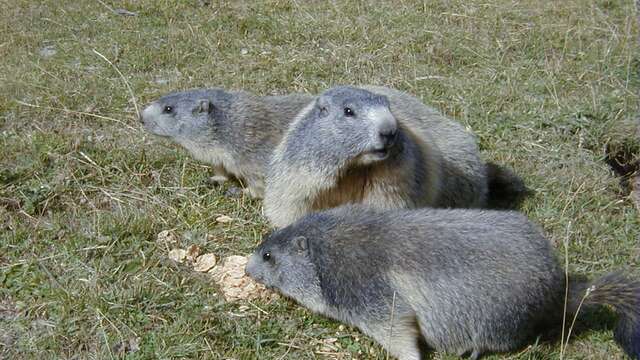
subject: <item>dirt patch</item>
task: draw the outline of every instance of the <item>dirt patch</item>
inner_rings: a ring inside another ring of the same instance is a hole
[[[620,183],[625,195],[629,195],[637,208],[640,210],[640,149],[636,147],[629,147],[619,148],[615,150],[608,145],[606,151],[605,161],[613,171],[619,179]]]

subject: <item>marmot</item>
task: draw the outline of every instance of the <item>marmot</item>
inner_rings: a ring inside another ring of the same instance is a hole
[[[290,123],[299,111],[313,99],[312,95],[294,94],[283,96],[257,96],[244,91],[232,92],[217,88],[201,89],[171,93],[149,104],[140,115],[140,120],[148,131],[156,135],[170,138],[188,150],[195,159],[211,164],[214,169],[213,181],[224,182],[229,174],[243,181],[247,191],[252,197],[262,197],[264,192],[264,173],[272,152]]]
[[[504,196],[498,191],[504,182],[515,185],[506,190],[512,194],[525,188],[521,180],[507,170],[492,164],[489,179],[487,168],[481,159],[475,137],[458,123],[447,118],[408,94],[389,88],[370,86],[360,88],[341,86],[327,90],[308,105],[297,115],[274,152],[267,174],[264,209],[265,214],[275,227],[284,227],[311,211],[329,208],[348,203],[363,203],[379,209],[430,207],[484,207],[501,202],[492,195]]]
[[[349,205],[308,215],[299,221],[268,236],[251,257],[246,268],[247,274],[269,287],[276,289],[314,311],[355,326],[373,338],[399,359],[421,359],[425,352],[425,347],[462,356],[470,353],[473,360],[486,353],[518,350],[544,331],[561,326],[565,299],[565,276],[551,245],[538,228],[518,212],[471,209],[405,209],[381,211],[359,205]],[[616,340],[631,358],[640,360],[640,281],[630,279],[620,273],[612,273],[591,281],[570,276],[566,321],[571,320],[581,304],[581,312],[602,305],[610,306],[620,315],[614,333]]]

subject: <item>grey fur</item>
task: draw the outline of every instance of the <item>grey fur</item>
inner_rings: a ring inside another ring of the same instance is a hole
[[[458,123],[447,118],[408,94],[384,87],[366,86],[361,88],[349,87],[336,87],[328,90],[300,112],[274,152],[268,172],[264,206],[265,214],[276,227],[286,226],[311,211],[333,207],[346,203],[362,203],[380,209],[427,207],[481,207],[487,204],[488,184],[486,166],[480,159],[475,137]],[[346,106],[353,109],[356,115],[350,118],[344,114]],[[393,133],[394,139],[384,139],[383,133]],[[389,140],[386,147],[382,141]]]
[[[146,129],[154,134],[170,138],[184,147],[198,160],[213,165],[215,175],[213,180],[221,182],[226,180],[229,174],[243,181],[248,193],[255,197],[262,197],[264,192],[264,180],[265,170],[273,150],[280,140],[288,126],[298,112],[314,98],[309,95],[295,94],[284,96],[257,96],[247,92],[232,92],[217,88],[177,92],[166,95],[148,105],[141,114],[140,118]],[[162,111],[167,105],[173,108],[169,114]]]
[[[461,209],[430,209],[381,211],[354,204],[308,215],[299,221],[268,236],[251,257],[246,270],[249,275],[268,286],[275,288],[312,310],[357,327],[386,347],[391,354],[401,359],[420,359],[425,355],[418,346],[420,337],[430,348],[447,353],[477,357],[484,353],[512,351],[520,348],[550,326],[561,326],[564,305],[565,283],[564,271],[556,259],[552,246],[537,227],[517,212]],[[621,315],[615,338],[633,359],[640,359],[640,282],[617,274],[609,274],[593,282],[580,279],[573,279],[569,294],[568,315],[571,320],[587,288],[594,286],[583,304],[583,309],[604,304],[611,305]],[[263,259],[264,253],[271,255],[267,262]]]

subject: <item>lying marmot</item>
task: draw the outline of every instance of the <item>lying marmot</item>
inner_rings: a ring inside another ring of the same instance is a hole
[[[423,343],[438,351],[461,355],[470,354],[473,360],[485,353],[512,351],[522,347],[544,331],[562,324],[565,301],[565,276],[550,243],[537,227],[518,212],[462,209],[431,209],[380,211],[362,206],[350,205],[308,215],[294,224],[269,235],[250,258],[246,268],[247,274],[269,287],[273,287],[314,311],[360,328],[400,359],[421,359],[424,354]],[[620,316],[614,332],[615,339],[632,359],[640,360],[640,281],[628,279],[619,273],[612,273],[592,281],[570,277],[566,319],[571,320],[580,307],[585,311],[600,305],[610,306]]]
[[[408,94],[392,89],[371,86],[360,88],[346,87],[334,87],[319,96],[298,114],[274,152],[267,174],[264,209],[265,214],[275,227],[286,226],[311,211],[333,207],[347,203],[363,203],[379,209],[430,207],[485,207],[501,202],[501,188],[507,186],[507,196],[523,192],[524,186],[521,180],[506,169],[490,164],[489,171],[481,159],[475,138],[458,123],[447,118]]]
[[[261,97],[245,92],[231,92],[214,88],[177,92],[164,96],[148,105],[140,115],[140,119],[147,130],[156,135],[170,138],[187,149],[195,159],[211,164],[214,168],[214,181],[224,182],[229,174],[243,181],[250,196],[263,197],[265,168],[269,161],[272,151],[279,142],[288,125],[300,110],[314,98],[309,95],[295,94],[284,96],[269,96]]]

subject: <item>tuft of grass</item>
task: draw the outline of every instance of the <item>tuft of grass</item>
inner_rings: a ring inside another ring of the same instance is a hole
[[[638,91],[640,87],[637,14],[632,1],[447,1],[309,2],[280,0],[240,1],[18,1],[5,2],[0,18],[0,148],[0,358],[257,358],[387,358],[382,348],[356,330],[315,315],[285,299],[271,304],[225,304],[211,280],[171,263],[154,238],[161,230],[174,229],[183,239],[219,256],[249,253],[269,229],[258,201],[224,195],[230,185],[215,188],[205,183],[212,170],[190,158],[181,148],[146,134],[136,121],[135,108],[123,76],[141,105],[169,91],[207,86],[249,90],[262,95],[296,92],[316,93],[335,84],[381,84],[408,91],[476,132],[485,158],[513,167],[536,193],[522,209],[543,227],[560,247],[567,236],[569,271],[594,274],[621,267],[637,268],[640,263],[640,219],[634,205],[605,161],[608,149],[638,153]],[[610,332],[584,332],[574,335],[562,355],[567,359],[623,357]],[[518,353],[491,356],[487,359],[554,359],[560,356],[560,344],[536,343]],[[239,220],[229,224],[217,224],[214,219],[222,213]],[[123,17],[110,10],[122,8],[138,14]],[[94,49],[112,62],[113,67],[95,54]],[[455,358],[436,353],[434,359]]]

